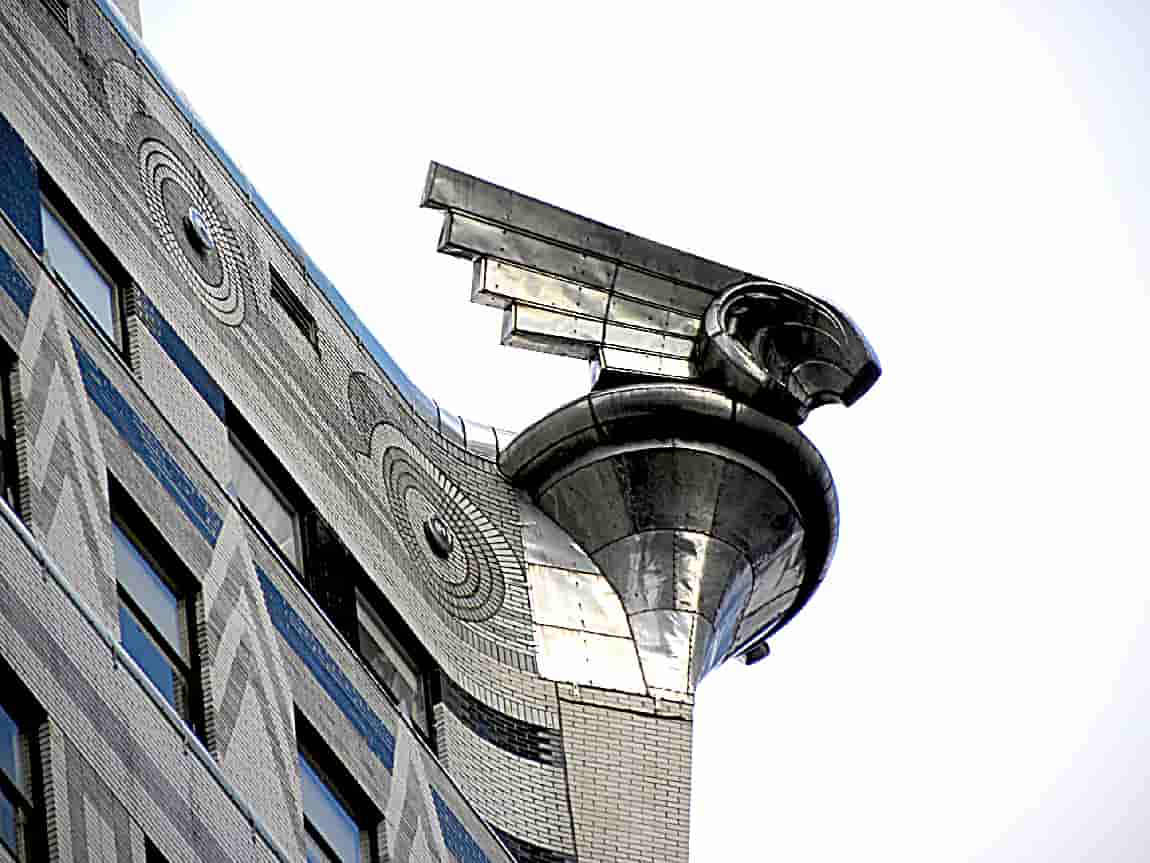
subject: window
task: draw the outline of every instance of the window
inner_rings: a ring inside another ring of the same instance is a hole
[[[269,265],[270,287],[271,296],[279,305],[313,347],[317,347],[317,327],[314,319],[297,295],[291,291],[287,284],[277,271]]]
[[[103,332],[118,345],[122,344],[120,300],[117,285],[127,284],[127,275],[91,229],[84,223],[79,214],[41,169],[41,209],[44,245],[47,262]]]
[[[269,463],[265,460],[262,464],[251,453],[251,449],[239,441],[234,433],[230,436],[232,481],[230,489],[248,513],[259,525],[270,540],[299,573],[303,571],[303,561],[300,532],[300,522],[298,510],[270,477],[264,466]]]
[[[413,658],[400,644],[373,605],[360,589],[356,589],[356,607],[358,622],[358,648],[362,658],[400,709],[427,738],[431,737],[426,678]]]
[[[194,671],[195,665],[190,634],[193,630],[192,600],[183,594],[170,577],[173,555],[165,548],[154,529],[133,518],[135,529],[129,527],[120,510],[114,509],[113,533],[118,586],[121,644],[146,675],[186,722],[194,728],[201,727],[200,707]],[[169,564],[165,567],[159,562],[161,558]]]
[[[32,718],[33,712],[18,707],[12,691],[23,689],[18,682],[13,686],[6,679],[0,689],[4,697],[0,704],[0,844],[20,861],[29,860],[42,843],[41,812],[36,804],[40,793],[39,768],[35,729],[39,722]],[[8,678],[11,672],[6,668],[4,677]],[[31,700],[26,697],[18,700],[26,702]]]
[[[306,840],[306,860],[310,863],[366,863],[374,856],[371,832],[364,829],[379,820],[367,798],[339,762],[326,751],[318,734],[297,714],[297,733],[299,737],[298,766],[301,789]]]
[[[14,512],[19,513],[18,488],[19,483],[16,450],[16,432],[13,413],[15,403],[13,399],[13,385],[15,381],[15,362],[0,354],[0,495]]]

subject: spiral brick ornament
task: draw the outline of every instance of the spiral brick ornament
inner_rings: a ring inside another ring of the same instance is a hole
[[[474,622],[486,621],[496,615],[504,604],[506,568],[519,569],[510,547],[503,535],[467,497],[420,454],[392,445],[384,453],[382,462],[385,485],[390,505],[405,546],[420,576],[423,589],[441,607],[457,619]],[[432,540],[443,531],[447,535],[437,542]]]
[[[192,171],[167,143],[151,137],[142,140],[138,149],[138,166],[152,221],[177,266],[195,288],[207,308],[224,324],[237,327],[244,318],[245,296],[250,280],[247,264],[222,206],[200,173]]]

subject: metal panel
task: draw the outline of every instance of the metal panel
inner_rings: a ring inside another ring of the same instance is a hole
[[[476,270],[477,276],[472,299],[502,308],[514,300],[562,312],[568,312],[601,320],[606,316],[608,293],[494,259],[479,259]]]
[[[433,162],[430,166],[422,206],[469,213],[513,229],[541,236],[607,258],[616,259],[629,265],[695,284],[714,292],[749,278],[747,274],[656,242],[622,231]]]
[[[636,374],[677,378],[687,380],[694,376],[692,364],[687,360],[634,352],[605,346],[600,352],[598,360],[602,368],[628,372]]]
[[[614,293],[653,304],[668,307],[680,313],[701,317],[716,293],[656,276],[649,273],[627,267],[620,267],[613,288]]]
[[[714,621],[714,633],[709,643],[703,663],[703,674],[720,664],[730,652],[741,613],[752,585],[752,568],[748,565],[738,569],[736,576],[728,586],[716,613]]]
[[[446,215],[439,242],[439,252],[469,258],[484,256],[528,267],[550,275],[606,290],[610,287],[614,280],[616,264],[550,243],[537,237],[518,233],[488,222],[480,221],[459,213],[450,212]]]
[[[466,444],[463,422],[461,418],[438,406],[439,426],[439,430],[442,435],[448,439],[462,446]]]
[[[630,615],[630,621],[645,679],[649,687],[682,692],[687,691],[691,659],[691,641],[695,614],[671,610],[657,610]]]
[[[634,531],[634,527],[620,483],[613,464],[609,462],[596,462],[579,469],[553,485],[541,496],[539,503],[544,512],[565,528],[589,553]]]
[[[591,685],[623,692],[645,693],[646,688],[634,644],[631,639],[589,633],[543,625],[535,625],[539,675],[545,679]]]
[[[491,427],[471,420],[463,419],[467,449],[474,454],[493,461],[497,458],[498,451],[495,433]]]
[[[555,411],[531,427],[533,433],[520,436],[512,442],[504,437],[502,432],[497,430],[500,447],[500,469],[509,477],[529,476],[538,464],[545,462],[549,464],[566,464],[601,440],[588,400],[581,398]]]
[[[748,608],[755,608],[764,604],[777,595],[793,588],[800,582],[805,572],[806,564],[803,548],[804,532],[797,528],[771,558],[755,562],[754,586],[748,602]]]
[[[710,622],[701,616],[696,614],[694,621],[695,630],[692,637],[689,682],[690,691],[693,691],[705,672],[705,662],[707,650],[713,636],[713,628]]]
[[[515,302],[504,311],[501,344],[517,347],[526,347],[536,350],[589,360],[602,334],[602,325],[594,320],[525,305]]]
[[[594,557],[601,570],[619,593],[625,609],[630,613],[661,609],[670,610],[675,608],[674,593],[675,586],[673,549],[675,532],[668,530],[653,530],[630,535],[601,549]]]
[[[729,461],[723,468],[722,484],[715,513],[713,533],[748,553],[753,560],[773,554],[799,524],[794,508],[786,494],[761,474]]]
[[[780,619],[797,597],[797,590],[791,590],[756,608],[748,610],[744,615],[739,627],[737,635],[734,640],[734,651],[738,650],[752,641],[756,640],[758,636]]]
[[[713,623],[717,608],[729,584],[739,571],[747,567],[748,561],[736,548],[715,537],[704,534],[679,531],[674,536],[674,608],[694,610]]]
[[[598,573],[599,569],[578,544],[566,532],[541,510],[533,504],[525,494],[519,493],[518,500],[526,562],[581,572]]]
[[[617,594],[602,575],[577,572],[534,564],[527,566],[534,621],[539,624],[627,638],[631,635],[625,612]]]
[[[663,446],[625,453],[618,457],[625,475],[629,506],[637,530],[664,528],[711,532],[725,461],[715,454],[677,446]]]
[[[648,304],[622,296],[616,295],[611,298],[606,314],[609,320],[622,324],[631,324],[686,337],[693,340],[698,333],[702,322],[699,317],[682,314],[663,307]]]
[[[609,322],[604,330],[600,328],[604,344],[631,350],[650,352],[672,357],[685,358],[692,356],[693,343],[690,339],[645,329],[638,329]]]

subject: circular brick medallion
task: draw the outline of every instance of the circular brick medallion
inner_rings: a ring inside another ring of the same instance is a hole
[[[405,546],[419,574],[425,591],[451,615],[461,620],[477,622],[489,619],[501,610],[505,595],[505,567],[518,567],[507,541],[489,519],[437,470],[418,456],[398,446],[391,446],[383,454],[383,473],[390,506]]]
[[[236,327],[243,319],[245,290],[248,279],[247,265],[223,208],[199,172],[190,171],[171,147],[156,138],[146,138],[139,144],[138,165],[152,221],[177,266],[197,290],[206,307],[223,323]]]

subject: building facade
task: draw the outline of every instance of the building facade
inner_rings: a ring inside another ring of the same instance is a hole
[[[515,434],[457,417],[413,386],[198,119],[139,39],[139,9],[101,0],[0,0],[0,672],[0,860],[123,861],[673,861],[687,858],[692,704],[697,680],[731,656],[753,661],[819,585],[831,557],[838,518],[832,482],[822,458],[796,428],[810,409],[828,401],[854,402],[879,376],[874,354],[846,316],[801,292],[601,225],[436,164],[430,168],[423,203],[445,213],[439,249],[473,262],[473,299],[504,308],[504,342],[590,360],[596,377],[592,392]]]

